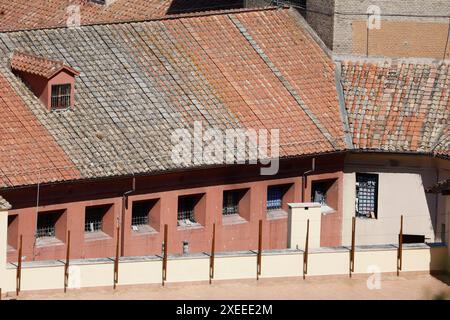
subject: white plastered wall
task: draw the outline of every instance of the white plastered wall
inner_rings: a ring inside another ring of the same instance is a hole
[[[416,156],[372,155],[351,155],[347,157],[344,173],[343,229],[342,233],[343,245],[349,245],[351,241],[351,219],[355,216],[356,178],[356,173],[377,173],[379,178],[378,193],[378,219],[356,219],[356,245],[389,244],[398,243],[398,235],[400,228],[400,216],[404,215],[404,234],[412,234],[425,235],[427,242],[434,242],[445,241],[446,231],[442,228],[445,223],[445,203],[442,196],[426,193],[425,189],[432,186],[439,180],[450,176],[448,161]]]

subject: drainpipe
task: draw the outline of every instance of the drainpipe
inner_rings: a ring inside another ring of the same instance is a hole
[[[133,175],[132,186],[131,190],[125,192],[122,196],[122,204],[121,225],[121,252],[121,256],[124,256],[125,244],[125,240],[124,242],[125,236],[125,219],[126,209],[128,209],[128,196],[135,192],[136,188],[136,182],[134,174]]]
[[[307,177],[307,175],[315,171],[315,157],[313,157],[312,160],[311,169],[303,173],[302,184],[302,203],[306,202],[305,201],[305,190],[307,185],[306,181]]]

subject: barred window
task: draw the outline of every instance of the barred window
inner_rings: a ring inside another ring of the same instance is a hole
[[[58,216],[54,213],[39,213],[38,216],[37,223],[36,238],[53,237],[55,237],[56,233],[56,222],[58,218]]]
[[[90,233],[102,231],[103,227],[103,219],[108,209],[109,208],[101,206],[99,207],[87,207],[85,213],[85,231],[86,233]]]
[[[54,109],[65,109],[70,107],[71,89],[71,85],[69,84],[66,84],[62,85],[52,85],[51,100],[51,108]]]
[[[282,208],[282,204],[283,190],[282,186],[269,186],[267,190],[267,210],[269,211],[274,210],[278,210]]]
[[[231,191],[225,191],[223,195],[223,207],[222,211],[223,215],[232,215],[239,214],[239,204],[240,192],[235,190]]]
[[[189,223],[189,222],[194,223],[196,223],[194,211],[197,200],[194,196],[187,196],[185,197],[179,197],[178,202],[178,219],[179,223],[181,221]]]
[[[373,218],[377,218],[377,212],[378,190],[378,174],[368,174],[356,173],[356,216],[359,217]]]
[[[313,202],[318,203],[322,205],[326,205],[327,203],[327,191],[329,187],[329,185],[325,182],[316,182],[312,183],[312,198]]]
[[[132,221],[131,223],[132,227],[137,227],[147,225],[149,224],[149,217],[150,211],[154,203],[152,202],[147,201],[143,201],[141,202],[135,202],[133,203],[132,214]]]

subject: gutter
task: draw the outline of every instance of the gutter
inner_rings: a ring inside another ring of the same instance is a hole
[[[127,191],[123,193],[122,198],[122,209],[120,225],[121,225],[121,256],[124,256],[125,244],[125,240],[124,242],[125,236],[125,219],[126,211],[128,208],[128,196],[132,194],[136,191],[136,179],[133,173],[132,188],[132,189]]]

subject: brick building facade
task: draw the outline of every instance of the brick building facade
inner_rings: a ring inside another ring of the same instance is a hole
[[[450,16],[450,1],[432,0],[425,2],[417,0],[404,1],[400,0],[394,1],[370,0],[307,0],[307,6],[306,19],[328,47],[336,54],[399,57],[425,57],[437,59],[450,58],[450,49],[448,45]],[[368,18],[368,10],[371,5],[380,8],[381,22],[380,29],[372,29],[368,31],[367,24]]]

